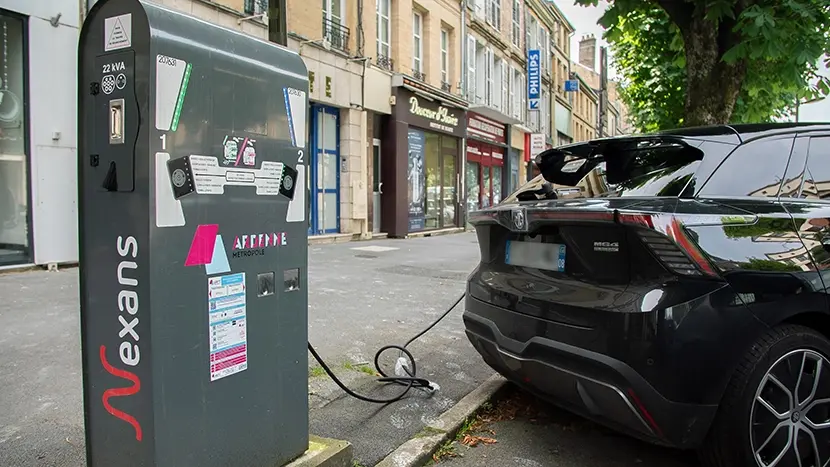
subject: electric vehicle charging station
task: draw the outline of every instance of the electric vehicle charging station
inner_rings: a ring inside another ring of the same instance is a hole
[[[279,466],[291,461],[308,449],[307,349],[307,259],[306,116],[308,89],[307,69],[299,55],[287,49],[141,0],[98,0],[82,27],[79,46],[79,201],[81,313],[87,463],[91,466]]]

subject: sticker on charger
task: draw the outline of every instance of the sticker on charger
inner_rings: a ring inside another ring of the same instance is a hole
[[[279,195],[283,179],[283,173],[284,163],[271,161],[262,161],[260,169],[250,169],[238,167],[229,168],[220,166],[217,157],[211,156],[190,155],[190,161],[196,193],[203,194],[219,195],[224,194],[226,186],[256,186],[256,195],[271,196]]]

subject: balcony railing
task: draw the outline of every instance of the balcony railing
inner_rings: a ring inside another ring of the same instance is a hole
[[[394,71],[393,61],[390,57],[380,54],[378,54],[376,61],[376,65],[381,68],[390,71]]]
[[[344,52],[348,52],[349,48],[349,40],[350,30],[349,28],[329,19],[324,16],[322,20],[323,35],[328,41],[331,47]]]
[[[452,92],[452,84],[448,82],[444,81],[442,81],[441,87],[443,91],[450,93]]]
[[[426,82],[427,78],[427,77],[426,73],[419,71],[413,71],[413,76],[414,78],[423,82]]]

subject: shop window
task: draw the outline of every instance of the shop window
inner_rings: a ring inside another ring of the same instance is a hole
[[[409,129],[409,164],[408,168],[409,188],[409,231],[430,230],[456,226],[457,180],[457,171],[456,162],[458,155],[458,139],[421,130]]]
[[[30,260],[28,215],[29,205],[28,162],[25,137],[26,119],[24,103],[26,76],[24,65],[24,21],[19,18],[0,14],[0,70],[0,265],[26,262]]]

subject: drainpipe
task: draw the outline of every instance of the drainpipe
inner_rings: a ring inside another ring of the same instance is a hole
[[[462,213],[459,226],[466,229],[466,225],[468,217],[467,209],[466,188],[466,165],[467,161],[466,152],[466,136],[461,139],[461,163],[457,170],[457,212]],[[461,56],[460,84],[462,99],[466,101],[468,84],[466,77],[469,68],[468,63],[469,57],[467,57],[467,29],[466,24],[468,0],[461,0],[461,36],[460,40]]]
[[[467,61],[468,60],[467,53],[466,22],[467,0],[461,0],[461,36],[460,40],[461,52],[461,63],[462,69],[460,75],[460,84],[462,95],[462,97],[466,99],[467,93],[467,84],[466,75],[468,70]]]

